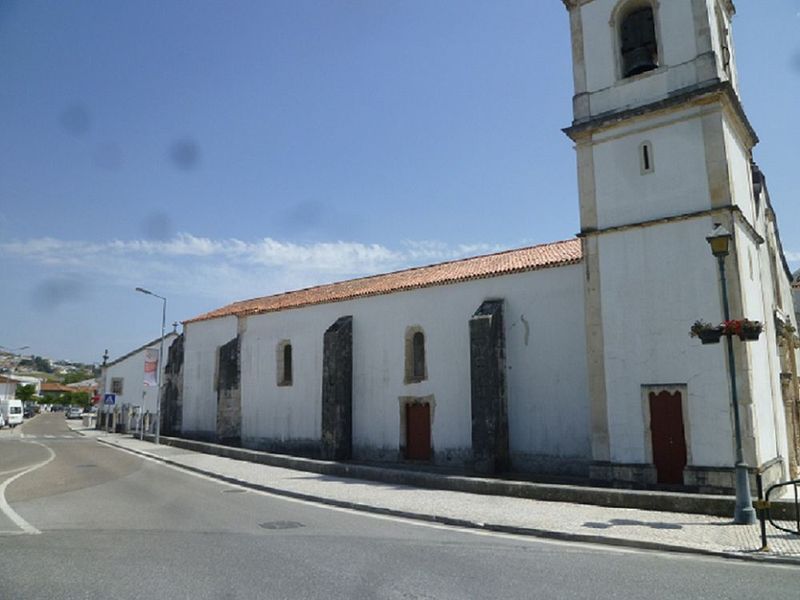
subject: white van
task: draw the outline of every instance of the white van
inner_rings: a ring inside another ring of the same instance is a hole
[[[0,401],[0,418],[4,420],[5,424],[13,428],[23,422],[23,405],[21,400],[17,399],[4,399]]]

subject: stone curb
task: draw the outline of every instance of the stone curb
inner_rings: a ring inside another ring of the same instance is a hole
[[[800,566],[800,558],[781,556],[760,555],[721,551],[662,543],[586,534],[569,533],[537,528],[522,527],[480,522],[424,513],[417,513],[339,500],[292,491],[247,481],[191,466],[150,453],[129,448],[108,439],[97,438],[97,442],[128,452],[228,483],[280,496],[331,506],[364,512],[470,529],[496,532],[563,541],[576,542],[685,554],[693,554],[752,562]]]

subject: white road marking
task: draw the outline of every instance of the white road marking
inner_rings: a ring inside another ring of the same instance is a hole
[[[27,467],[20,467],[18,468],[0,472],[0,476],[1,476],[17,472],[26,468]]]
[[[6,500],[5,496],[5,492],[8,485],[17,479],[42,467],[50,463],[56,456],[52,449],[45,445],[37,442],[25,442],[38,445],[46,449],[50,455],[47,459],[28,468],[8,479],[0,485],[0,512],[4,514],[17,526],[21,529],[23,533],[34,535],[42,533],[37,529],[26,521],[17,513],[11,507]]]

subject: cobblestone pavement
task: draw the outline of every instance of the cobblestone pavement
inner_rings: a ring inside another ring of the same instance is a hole
[[[240,461],[167,446],[159,446],[127,436],[84,430],[85,434],[98,437],[103,442],[242,485],[291,496],[319,500],[326,503],[383,513],[480,528],[547,537],[647,548],[725,555],[760,560],[800,563],[800,536],[781,532],[768,525],[769,551],[760,551],[761,543],[759,525],[746,526],[733,524],[730,519],[701,515],[615,508],[417,488],[330,476]]]

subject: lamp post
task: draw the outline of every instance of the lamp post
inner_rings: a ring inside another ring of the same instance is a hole
[[[727,356],[729,371],[731,391],[731,401],[733,410],[736,453],[735,474],[736,500],[734,519],[735,524],[753,524],[756,520],[756,515],[752,503],[748,471],[743,455],[739,406],[737,388],[732,335],[727,335]],[[729,322],[730,316],[725,269],[725,258],[729,253],[729,247],[732,236],[722,225],[717,223],[711,233],[706,239],[711,247],[712,254],[717,258],[722,289],[723,311],[724,320]]]
[[[161,407],[161,374],[163,369],[164,351],[165,320],[167,299],[148,290],[136,286],[135,291],[161,299],[162,303],[161,336],[160,340],[159,361],[157,365],[157,387],[156,410],[155,435],[155,444],[160,444]]]
[[[103,359],[101,371],[101,385],[102,389],[99,393],[100,397],[98,401],[97,412],[96,429],[102,429],[107,427],[108,410],[105,404],[105,395],[108,391],[107,380],[107,362],[109,358],[109,352],[106,348],[102,357]]]

